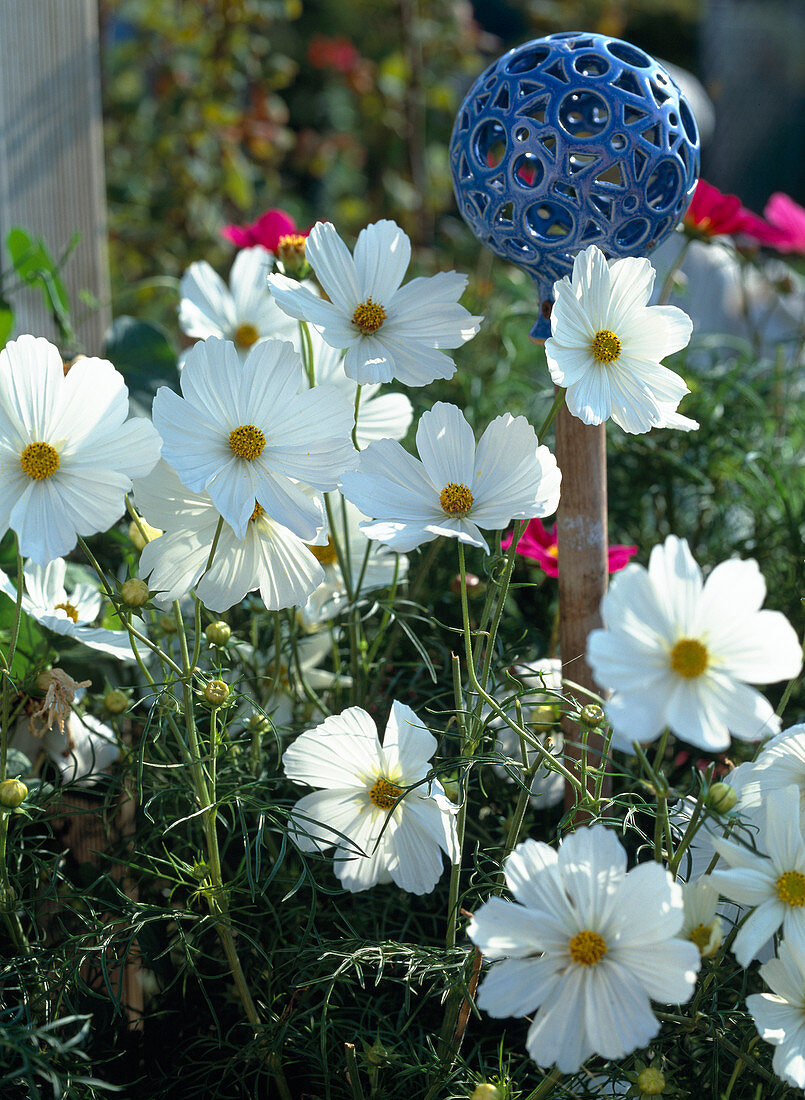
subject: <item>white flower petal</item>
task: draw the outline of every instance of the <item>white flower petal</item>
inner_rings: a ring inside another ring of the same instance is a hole
[[[231,333],[237,325],[237,312],[232,296],[223,280],[206,261],[198,261],[191,264],[184,273],[180,282],[179,326],[188,336],[199,339]]]
[[[410,240],[394,221],[382,220],[368,226],[360,232],[355,248],[354,261],[357,274],[359,301],[364,301],[370,297],[377,303],[386,306],[400,285],[410,262],[411,254]]]
[[[515,959],[497,961],[489,970],[478,990],[477,1004],[480,1008],[494,1018],[526,1016],[550,998],[560,983],[559,966],[556,961],[544,958],[536,959]]]
[[[306,257],[331,302],[337,306],[340,311],[350,316],[361,301],[361,287],[355,263],[346,246],[331,223],[318,222],[312,229],[307,239],[306,250]]]

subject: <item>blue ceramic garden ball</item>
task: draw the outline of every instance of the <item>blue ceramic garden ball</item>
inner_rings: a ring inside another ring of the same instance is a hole
[[[530,335],[544,339],[549,335],[554,282],[571,272],[575,254],[596,243],[608,257],[645,256],[675,228],[693,196],[699,172],[699,138],[692,112],[674,81],[660,64],[635,46],[605,35],[568,31],[532,41],[507,52],[478,78],[459,110],[450,143],[450,161],[458,207],[476,236],[495,253],[527,270],[539,287],[540,315]]]

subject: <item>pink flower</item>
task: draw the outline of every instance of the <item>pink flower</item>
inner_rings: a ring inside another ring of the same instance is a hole
[[[789,196],[781,192],[776,192],[769,199],[764,210],[766,222],[762,222],[749,232],[755,239],[783,253],[805,253],[805,209],[797,203]]]
[[[737,196],[723,193],[703,179],[699,179],[691,204],[684,216],[684,224],[693,235],[708,238],[716,236],[743,233],[755,236],[757,231],[763,232],[765,224],[762,219],[744,207]]]
[[[556,524],[548,531],[539,519],[530,520],[517,545],[516,553],[539,564],[546,574],[554,578],[558,576],[558,552]],[[608,548],[608,570],[610,574],[622,570],[637,551],[637,546],[613,545]],[[501,546],[504,551],[510,547],[513,539],[513,531],[503,539]]]
[[[308,231],[298,230],[293,218],[279,208],[266,210],[253,224],[243,226],[227,225],[221,230],[221,234],[241,249],[260,245],[276,254],[282,237],[299,236],[307,237]]]

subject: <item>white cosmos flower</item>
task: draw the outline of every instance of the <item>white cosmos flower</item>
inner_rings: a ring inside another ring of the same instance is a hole
[[[730,560],[716,566],[705,581],[685,541],[669,535],[664,544],[652,549],[648,570],[633,562],[614,577],[601,605],[605,629],[592,631],[588,639],[587,658],[598,684],[615,692],[606,707],[615,732],[614,747],[627,750],[633,741],[654,740],[666,725],[682,740],[710,752],[724,751],[730,745],[730,733],[743,740],[759,740],[779,731],[780,723],[767,699],[747,684],[764,684],[796,676],[802,664],[801,648],[793,628],[779,611],[761,610],[766,585],[755,561]]]
[[[682,891],[664,868],[651,861],[626,872],[626,852],[613,831],[599,825],[580,828],[565,838],[557,852],[547,844],[528,840],[518,845],[504,863],[506,882],[516,902],[494,897],[478,908],[466,931],[485,957],[496,961],[478,991],[478,1006],[494,1018],[534,1015],[525,1046],[535,1062],[545,1067],[555,1063],[563,1073],[574,1073],[592,1053],[616,1060],[648,1044],[661,1028],[649,1001],[682,1004],[692,995],[701,957],[695,945],[677,938],[683,919]]]
[[[687,430],[699,425],[675,413],[681,399],[689,390],[683,379],[660,363],[664,357],[687,346],[693,328],[689,317],[676,306],[648,306],[656,272],[646,258],[627,258],[608,262],[600,249],[593,244],[576,256],[572,274],[554,284],[555,303],[551,315],[551,336],[544,346],[553,383],[567,389],[566,402],[569,412],[587,424],[600,424],[611,417],[625,432],[641,434],[655,427],[675,427]]]
[[[695,944],[703,957],[712,957],[721,945],[723,937],[723,924],[717,913],[719,898],[719,893],[708,876],[704,875],[696,880],[683,883],[684,919],[679,936]]]
[[[293,317],[312,323],[331,347],[347,350],[345,365],[347,375],[359,384],[389,382],[394,378],[411,386],[423,386],[438,378],[451,378],[456,368],[451,358],[438,349],[456,349],[475,335],[482,321],[457,303],[467,284],[467,277],[450,271],[415,279],[401,287],[411,256],[410,238],[392,221],[379,221],[360,231],[353,257],[331,223],[316,223],[306,241],[306,257],[330,301],[325,301],[303,285],[281,274],[268,275],[269,288],[282,309]]]
[[[256,501],[243,538],[238,538],[228,523],[223,524],[211,567],[206,569],[220,517],[212,499],[205,493],[192,493],[183,486],[174,470],[163,460],[147,479],[135,482],[134,490],[138,508],[166,533],[145,545],[140,557],[139,571],[157,593],[154,598],[159,607],[167,607],[194,587],[198,598],[211,610],[221,612],[239,602],[249,592],[259,588],[261,597],[269,611],[303,604],[324,578],[322,567],[305,544],[289,530],[271,519]],[[325,526],[324,516],[320,512],[319,524]]]
[[[441,535],[490,551],[480,529],[500,530],[513,520],[548,516],[557,509],[561,476],[554,457],[545,446],[539,445],[535,431],[523,416],[500,415],[489,425],[476,446],[472,429],[457,406],[440,402],[420,418],[416,439],[420,461],[406,452],[399,443],[387,439],[374,442],[361,453],[358,468],[343,474],[340,485],[342,494],[375,522],[362,525],[366,535],[404,553]]]
[[[292,339],[299,327],[277,305],[267,288],[266,278],[273,264],[272,253],[260,246],[239,250],[232,265],[229,287],[206,261],[198,261],[191,264],[182,277],[180,287],[179,325],[187,336],[199,339],[215,336],[232,341],[243,360],[251,347],[264,338]]]
[[[760,969],[760,976],[772,992],[747,996],[746,1003],[761,1037],[775,1048],[772,1065],[775,1073],[784,1081],[799,1089],[805,1089],[805,933],[798,926],[790,928],[779,948],[779,957],[766,962]]]
[[[437,742],[410,707],[394,701],[381,747],[374,720],[357,706],[327,718],[321,725],[302,734],[283,754],[284,771],[290,779],[321,789],[298,800],[292,811],[293,837],[299,847],[309,852],[336,847],[334,869],[346,890],[355,892],[392,881],[402,889],[417,894],[429,893],[443,872],[442,851],[454,862],[459,858],[455,819],[457,809],[436,779],[426,780]]]
[[[799,790],[801,815],[805,822],[805,724],[798,724],[772,738],[765,746],[755,761],[743,765],[738,769],[742,774],[741,801],[744,806],[756,807],[762,805],[769,798],[773,799],[781,789],[792,786]]]
[[[126,631],[114,631],[92,626],[101,611],[102,599],[97,584],[91,579],[75,584],[68,593],[65,587],[66,562],[60,558],[43,567],[31,561],[27,562],[24,569],[24,591],[22,599],[22,609],[44,627],[58,634],[70,637],[91,648],[124,661],[135,661]],[[17,597],[16,584],[0,569],[0,590],[13,600]]]
[[[712,845],[729,867],[723,869],[720,863],[710,876],[711,883],[726,897],[744,906],[754,907],[753,911],[741,926],[731,948],[740,965],[746,967],[775,932],[782,927],[784,937],[795,927],[805,934],[805,841],[801,828],[798,790],[793,786],[777,792],[774,798],[766,801],[756,842],[757,851],[732,839],[712,837]]]
[[[408,397],[399,393],[379,393],[380,387],[377,383],[361,387],[356,436],[359,449],[363,449],[372,441],[383,438],[400,439],[404,437],[413,419],[413,407]],[[338,388],[349,401],[354,411],[358,383],[346,376],[342,353],[325,343],[314,328],[310,332],[314,358],[314,376],[316,385],[332,385]]]
[[[165,387],[158,389],[153,406],[154,421],[163,432],[163,454],[187,487],[197,493],[206,490],[237,537],[244,538],[256,500],[274,520],[306,540],[315,539],[321,513],[317,501],[305,492],[304,485],[321,490],[335,489],[340,473],[355,459],[350,436],[354,410],[333,386],[306,388],[301,358],[290,343],[268,340],[255,346],[241,365],[233,344],[213,337],[196,344],[187,357],[181,377],[182,398]]]
[[[121,374],[109,362],[95,358],[80,358],[66,374],[57,348],[44,339],[26,335],[10,342],[0,354],[0,537],[10,527],[17,533],[21,554],[43,565],[73,550],[78,537],[106,531],[124,512],[124,495],[131,487],[131,478],[148,474],[159,457],[160,439],[152,425],[144,419],[128,420],[128,392]]]
[[[335,537],[341,549],[352,595],[358,599],[370,592],[403,582],[408,572],[408,559],[368,539],[359,526],[367,518],[338,493],[331,493],[329,497]],[[325,545],[310,545],[310,551],[323,567],[324,579],[312,594],[300,612],[300,617],[306,628],[311,629],[333,618],[349,606],[349,596],[333,539],[330,535]]]

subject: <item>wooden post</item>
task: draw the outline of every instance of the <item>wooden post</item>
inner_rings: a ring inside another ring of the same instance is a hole
[[[10,229],[17,224],[43,240],[54,259],[59,257],[77,231],[82,238],[63,271],[81,351],[95,355],[102,353],[104,334],[110,321],[101,105],[97,0],[0,0],[0,234],[3,244]],[[56,331],[37,288],[26,288],[13,296],[16,319],[13,335],[29,332],[55,339]],[[78,296],[85,289],[101,302],[99,309],[89,309]],[[3,254],[0,263],[7,270],[7,256]]]
[[[605,425],[590,426],[573,417],[564,406],[556,418],[556,457],[563,477],[557,524],[557,543],[559,550],[559,572],[560,644],[563,678],[590,690],[600,692],[585,658],[587,638],[591,630],[601,626],[600,605],[607,586],[608,574],[607,549],[607,490]],[[578,724],[565,717],[563,721],[566,759],[579,761],[581,731]],[[600,763],[603,740],[600,735],[591,734],[588,739],[588,758],[593,768]],[[581,693],[565,688],[566,695],[574,697],[582,706],[591,701]],[[575,800],[572,788],[566,789],[566,804],[569,809]]]

